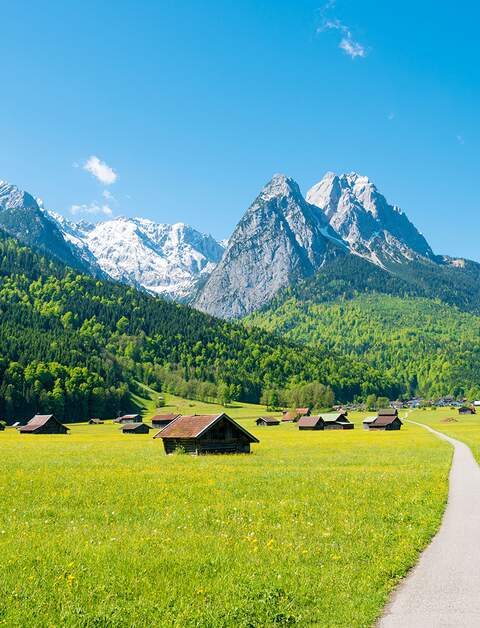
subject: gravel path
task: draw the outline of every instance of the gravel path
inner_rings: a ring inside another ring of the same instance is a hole
[[[480,468],[466,445],[427,426],[412,421],[452,444],[455,449],[450,474],[448,503],[439,532],[421,556],[418,563],[400,584],[378,623],[378,628],[441,628],[445,627],[466,628],[480,628]]]

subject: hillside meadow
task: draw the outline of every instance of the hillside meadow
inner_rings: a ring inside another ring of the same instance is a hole
[[[257,429],[252,417],[239,420],[261,440],[251,455],[191,457],[180,455],[165,457],[161,441],[146,435],[123,435],[115,425],[73,425],[68,436],[21,435],[11,428],[0,433],[0,626],[150,627],[309,626],[372,626],[397,581],[406,573],[438,527],[445,504],[451,448],[420,427],[409,425],[399,432],[368,433],[358,424],[353,432],[301,432],[292,424]]]
[[[475,458],[480,464],[480,408],[477,408],[478,415],[459,415],[458,409],[440,409],[433,411],[428,409],[424,411],[420,410],[411,413],[409,418],[429,426],[463,442],[470,447]]]

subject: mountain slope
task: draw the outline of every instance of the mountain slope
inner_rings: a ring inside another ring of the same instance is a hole
[[[0,181],[0,225],[5,231],[25,244],[39,248],[63,262],[73,267],[84,271],[97,272],[92,259],[92,266],[78,254],[75,248],[66,241],[55,223],[42,211],[37,202],[31,195],[4,181]]]
[[[238,224],[228,243],[224,256],[208,280],[195,302],[196,307],[208,313],[227,318],[241,317],[264,305],[280,288],[299,278],[311,275],[328,260],[347,253],[346,245],[329,226],[321,213],[303,199],[298,186],[293,180],[283,175],[276,175],[264,188]]]
[[[269,304],[244,320],[248,326],[258,326],[288,340],[362,360],[365,365],[393,378],[407,395],[419,393],[429,396],[452,394],[461,395],[477,388],[480,380],[480,287],[477,268],[467,264],[470,271],[453,266],[441,266],[425,260],[416,260],[402,265],[403,277],[397,276],[357,256],[351,256],[345,260],[337,260],[324,266],[316,275],[279,292]]]
[[[223,254],[223,247],[210,236],[201,233],[189,226],[179,223],[171,225],[155,223],[149,220],[139,218],[131,219],[123,217],[101,222],[94,225],[84,222],[74,223],[51,211],[50,214],[60,227],[66,240],[76,247],[85,258],[94,260],[109,277],[180,301],[188,300],[200,282],[209,275]]]
[[[356,173],[344,174],[339,176],[334,173],[327,173],[323,179],[309,190],[306,196],[307,201],[321,209],[331,225],[349,244],[353,252],[364,257],[381,266],[398,263],[422,257],[432,260],[436,258],[426,240],[398,207],[390,205],[369,179]]]

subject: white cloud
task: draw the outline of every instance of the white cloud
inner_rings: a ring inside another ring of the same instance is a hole
[[[85,214],[92,215],[96,215],[113,216],[113,211],[107,204],[100,205],[95,201],[89,204],[75,204],[71,206],[70,211],[71,215]]]
[[[106,189],[102,191],[102,195],[105,199],[114,201],[116,200],[114,196],[109,190]]]
[[[322,18],[322,23],[317,29],[317,33],[322,33],[329,30],[338,30],[342,35],[338,47],[353,59],[366,57],[367,51],[365,47],[359,42],[354,39],[350,29],[347,25],[343,23],[336,17],[327,17],[328,12],[335,8],[336,4],[336,0],[329,0],[320,11],[320,14]]]
[[[352,58],[361,57],[366,57],[366,51],[364,47],[359,43],[355,41],[348,37],[344,37],[340,42],[339,47],[347,54]]]
[[[110,185],[116,182],[118,176],[116,172],[109,166],[104,162],[100,160],[97,156],[92,155],[83,165],[82,167],[104,185]]]

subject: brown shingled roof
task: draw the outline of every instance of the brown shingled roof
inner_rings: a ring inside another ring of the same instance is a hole
[[[171,414],[157,415],[153,416],[151,419],[152,422],[161,421],[171,421],[181,415],[177,413],[169,413]]]
[[[160,431],[156,434],[154,438],[198,438],[210,427],[217,423],[220,419],[225,418],[233,424],[252,440],[250,442],[259,442],[256,438],[227,415],[223,413],[218,415],[180,415]]]
[[[398,417],[397,416],[389,415],[379,415],[373,422],[374,425],[379,426],[385,426],[390,424],[395,421]]]
[[[320,416],[304,416],[299,419],[298,424],[299,427],[316,427],[318,424],[323,422],[323,418]]]
[[[396,416],[398,415],[398,411],[394,408],[385,408],[387,409],[382,409],[378,410],[378,416]]]

